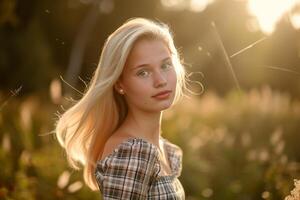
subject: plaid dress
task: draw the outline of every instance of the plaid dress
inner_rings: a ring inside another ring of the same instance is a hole
[[[106,200],[111,199],[132,199],[136,200],[147,199],[153,199],[166,200],[172,199],[185,200],[185,194],[184,189],[178,178],[180,176],[182,168],[182,151],[180,147],[172,143],[168,140],[160,136],[168,160],[169,161],[172,173],[167,175],[162,174],[162,169],[159,160],[158,148],[153,144],[141,138],[130,138],[124,141],[110,154],[101,160],[98,160],[95,172],[95,177],[100,190],[102,194],[102,199]]]

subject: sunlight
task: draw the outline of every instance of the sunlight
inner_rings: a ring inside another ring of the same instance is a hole
[[[165,8],[170,9],[176,10],[180,10],[184,8],[184,3],[186,3],[182,0],[161,0],[161,3]]]
[[[209,4],[213,3],[215,1],[213,0],[175,0],[161,0],[161,4],[167,9],[176,10],[187,10],[195,12],[201,12],[205,10]]]
[[[290,16],[290,20],[292,24],[295,29],[300,29],[300,13],[296,13],[298,14],[294,14]]]
[[[248,0],[248,7],[249,13],[257,18],[260,28],[263,32],[267,34],[271,34],[274,30],[276,27],[276,25],[285,13],[289,11],[300,2],[300,0]]]
[[[200,12],[204,11],[209,4],[213,3],[214,0],[191,0],[190,3],[190,10],[196,12]]]

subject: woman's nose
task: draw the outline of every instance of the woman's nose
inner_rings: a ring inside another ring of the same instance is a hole
[[[155,87],[161,87],[166,85],[167,84],[167,80],[164,74],[160,72],[156,72],[158,73],[155,73],[154,78],[154,83]]]

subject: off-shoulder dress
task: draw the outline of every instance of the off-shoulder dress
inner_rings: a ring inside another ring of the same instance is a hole
[[[160,162],[158,149],[157,146],[141,138],[129,138],[119,144],[112,153],[100,160],[98,160],[95,171],[95,177],[101,193],[104,200],[115,199],[120,199],[124,200],[131,199],[137,200],[150,199],[168,200],[172,199],[185,200],[185,194],[184,189],[178,178],[181,174],[182,168],[182,149],[168,140],[160,136],[160,140],[162,140],[165,153],[171,169],[172,174],[162,174],[162,167]]]

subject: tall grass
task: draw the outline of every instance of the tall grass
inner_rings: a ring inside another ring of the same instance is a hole
[[[185,189],[187,199],[237,199],[241,200],[254,199],[292,199],[292,195],[299,194],[299,186],[298,181],[293,191],[293,179],[299,179],[300,173],[300,153],[299,148],[300,134],[300,101],[292,101],[288,94],[281,93],[272,90],[267,86],[260,89],[254,89],[247,92],[233,91],[221,98],[211,91],[207,91],[198,99],[185,100],[171,109],[164,112],[163,123],[163,136],[181,147],[184,151],[183,160],[183,170],[180,179]],[[70,169],[67,164],[64,153],[51,132],[55,119],[55,112],[59,109],[58,105],[62,103],[58,93],[50,98],[42,98],[38,95],[24,98],[12,98],[2,108],[0,115],[0,199],[66,199],[70,200],[81,199],[99,199],[100,193],[90,191],[83,183],[81,171],[77,172]],[[51,91],[55,90],[57,83],[51,86]],[[4,102],[4,98],[0,95],[0,102]]]

